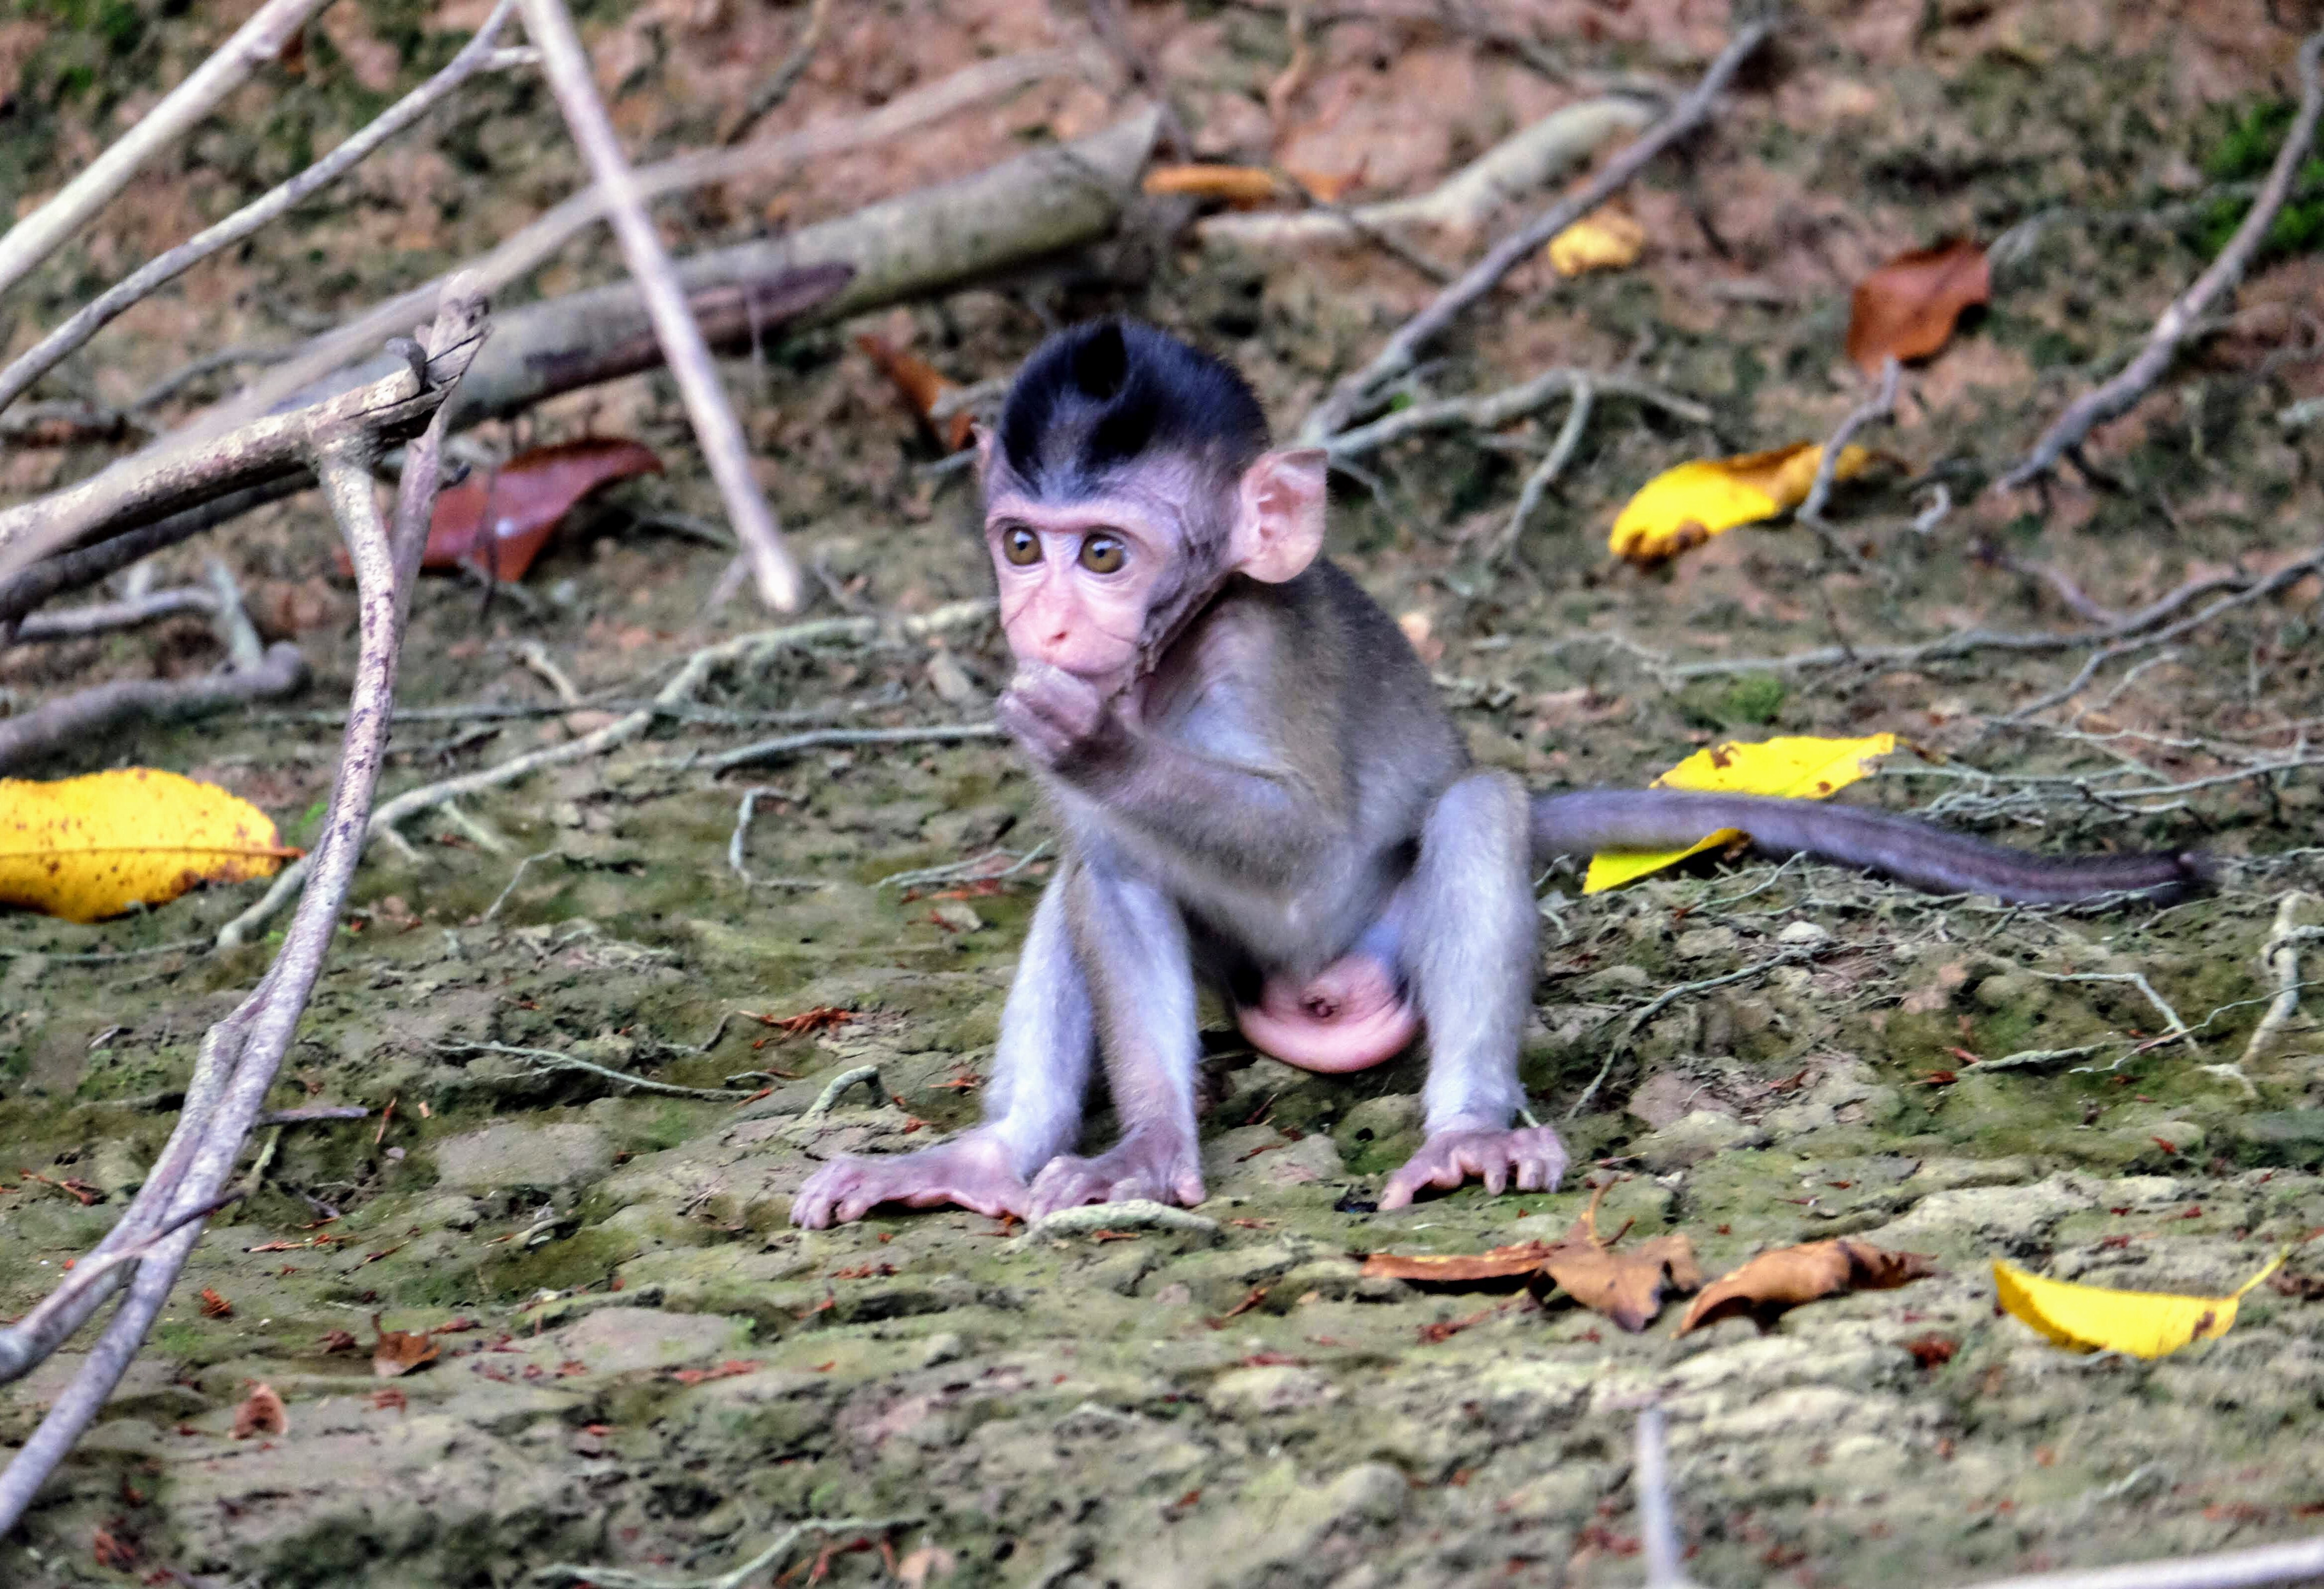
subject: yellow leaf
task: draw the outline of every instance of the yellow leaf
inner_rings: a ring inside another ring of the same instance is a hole
[[[1738,526],[1766,520],[1800,505],[1810,491],[1821,460],[1821,445],[1802,441],[1782,448],[1720,459],[1689,461],[1654,477],[1634,495],[1618,514],[1609,539],[1609,549],[1618,558],[1651,565],[1680,554]],[[1848,480],[1860,473],[1872,462],[1869,450],[1851,444],[1841,450],[1834,479]]]
[[[2175,1351],[2196,1340],[2223,1336],[2234,1324],[2241,1299],[2281,1266],[2285,1257],[2280,1254],[2232,1294],[2221,1298],[2114,1290],[2050,1280],[2026,1272],[1997,1259],[1993,1263],[1998,1300],[2003,1309],[2058,1344],[2080,1350],[2112,1350],[2151,1360]]]
[[[1647,238],[1643,225],[1628,216],[1612,209],[1601,209],[1561,230],[1548,243],[1548,258],[1554,269],[1562,276],[1573,277],[1594,270],[1625,269],[1637,261]]]
[[[236,882],[270,876],[300,850],[281,847],[273,822],[256,807],[217,786],[157,769],[132,767],[58,781],[0,780],[0,903],[85,923],[121,914],[139,905],[158,905],[204,882]]]
[[[1869,773],[1873,760],[1895,749],[1895,734],[1882,733],[1849,740],[1792,735],[1756,743],[1728,741],[1700,750],[1653,780],[1652,786],[1821,800]],[[1716,831],[1687,850],[1655,852],[1604,851],[1592,858],[1582,886],[1585,895],[1607,890],[1744,836],[1735,829]]]

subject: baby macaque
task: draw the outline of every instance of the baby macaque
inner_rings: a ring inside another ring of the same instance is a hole
[[[1533,796],[1508,773],[1474,768],[1425,668],[1384,611],[1322,553],[1327,462],[1320,449],[1273,450],[1257,398],[1231,367],[1144,324],[1109,320],[1061,331],[1034,353],[1010,388],[994,433],[979,436],[986,538],[1017,673],[997,712],[1038,775],[1065,837],[1063,858],[1035,914],[1004,1013],[982,1125],[921,1152],[834,1159],[808,1179],[792,1205],[795,1223],[820,1228],[889,1202],[1035,1217],[1069,1206],[1139,1198],[1191,1206],[1205,1197],[1197,1149],[1198,982],[1218,990],[1259,1051],[1313,1071],[1346,1072],[1380,1063],[1425,1033],[1425,1142],[1379,1194],[1382,1209],[1478,1177],[1490,1192],[1554,1189],[1567,1156],[1552,1128],[1513,1125],[1523,1100],[1517,1061],[1536,970],[1533,868],[1550,856],[1685,847],[1720,827],[1744,830],[1762,850],[1834,860],[1930,889],[2046,903],[2129,891],[2172,896],[2201,879],[2200,856],[2036,857],[1886,814],[1808,802],[1658,790],[1603,790]],[[1093,1156],[1076,1153],[1093,1058],[1103,1056],[1120,1139]]]

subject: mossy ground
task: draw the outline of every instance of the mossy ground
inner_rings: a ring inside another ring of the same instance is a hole
[[[1039,881],[1031,870],[956,902],[879,885],[1001,845],[1018,853],[1049,833],[1028,781],[994,744],[821,752],[715,779],[682,764],[796,721],[930,722],[982,713],[1009,665],[997,636],[794,651],[604,761],[571,764],[378,849],[272,1102],[364,1104],[364,1121],[287,1129],[254,1195],[213,1226],[143,1358],[0,1559],[0,1580],[111,1584],[160,1570],[269,1584],[513,1584],[553,1561],[697,1576],[807,1516],[898,1519],[895,1549],[944,1553],[950,1584],[1635,1583],[1633,1410],[1669,1410],[1676,1506],[1706,1584],[1960,1581],[2313,1532],[2324,1503],[2324,1303],[2270,1289],[2225,1338],[2153,1364],[2061,1353],[1995,1316],[1985,1263],[1994,1256],[2105,1283],[2218,1293],[2324,1223],[2324,1047],[2310,1011],[2248,1073],[2251,1089],[2202,1068],[2236,1059],[2273,989],[2257,961],[2285,890],[2317,887],[2318,773],[2228,777],[2255,756],[2296,758],[2324,715],[2314,580],[2107,669],[2079,703],[2013,721],[2088,648],[1685,676],[1665,665],[1920,640],[1965,624],[2066,631],[2084,624],[2028,564],[2122,611],[2236,565],[2264,569],[2319,542],[2317,428],[2273,416],[2324,388],[2324,363],[2282,356],[2313,312],[2317,257],[2273,255],[2231,322],[2135,415],[2100,434],[2107,485],[2003,501],[1976,484],[2137,342],[2154,313],[2200,269],[2221,138],[2265,123],[2292,37],[2250,17],[2214,28],[2066,7],[1808,8],[1689,164],[1655,169],[1633,202],[1655,246],[1637,271],[1560,283],[1523,276],[1450,345],[1434,391],[1631,360],[1654,381],[1714,405],[1707,427],[1601,400],[1559,499],[1545,505],[1510,565],[1486,565],[1530,457],[1450,436],[1376,459],[1379,493],[1350,488],[1333,547],[1397,615],[1422,618],[1477,756],[1545,786],[1649,776],[1713,735],[1895,730],[1926,751],[1849,796],[1918,806],[2042,847],[2203,847],[2236,859],[2218,893],[2166,910],[2083,915],[1931,900],[1818,869],[1712,864],[1590,901],[1547,885],[1526,1082],[1577,1173],[1555,1194],[1488,1198],[1475,1188],[1388,1217],[1361,1206],[1411,1146],[1421,1075],[1409,1060],[1346,1081],[1240,1052],[1223,1030],[1204,1069],[1206,1169],[1217,1239],[1150,1232],[1019,1249],[993,1222],[954,1212],[886,1215],[827,1234],[794,1231],[790,1192],[822,1155],[900,1150],[974,1119],[1009,974]],[[692,647],[765,620],[704,613],[725,556],[650,523],[715,510],[666,381],[641,377],[523,422],[554,440],[591,428],[640,436],[674,464],[583,511],[530,579],[534,608],[430,581],[412,627],[391,791],[581,731],[650,695]],[[263,972],[272,946],[91,962],[74,957],[203,939],[248,896],[196,896],[125,923],[0,919],[0,1315],[26,1307],[104,1232],[165,1137],[202,1032]],[[470,253],[561,195],[573,166],[522,74],[493,78],[340,198],[127,317],[71,376],[120,401],[189,346],[285,339]],[[1598,547],[1613,510],[1648,474],[1683,458],[1822,436],[1861,397],[1838,354],[1849,284],[1904,246],[2063,210],[2002,274],[1993,308],[1913,379],[1903,426],[1884,438],[1955,499],[1927,533],[1909,523],[1931,498],[1900,470],[1835,510],[1868,573],[1802,530],[1738,531],[1654,575],[1607,566]],[[964,482],[840,335],[736,371],[754,442],[804,559],[865,610],[920,611],[984,592]],[[1068,272],[1001,284],[881,321],[963,381],[1005,372],[1057,314],[1132,309],[1233,354],[1287,425],[1426,292],[1380,259],[1299,264],[1168,252],[1134,287]],[[1946,1272],[1902,1290],[1679,1337],[1519,1297],[1364,1281],[1356,1256],[1469,1249],[1563,1231],[1589,1178],[1618,1177],[1601,1228],[1686,1232],[1712,1273],[1771,1245],[1849,1233],[1933,1254]],[[341,5],[298,71],[265,78],[193,144],[183,172],[58,257],[10,335],[277,179],[447,52],[446,26],[415,7]],[[266,620],[296,634],[318,666],[309,695],[288,708],[136,733],[44,770],[148,761],[226,782],[309,837],[353,657],[345,587],[319,508],[290,502],[217,537]],[[1501,51],[1417,27],[1340,25],[1324,33],[1307,164],[1360,143],[1364,106],[1428,102],[1447,127],[1374,136],[1372,181],[1412,188],[1571,94]],[[626,132],[642,156],[703,142],[788,47],[794,11],[597,7],[586,14]],[[121,106],[208,36],[178,14],[94,8],[77,30],[18,18],[21,133],[0,155],[28,188],[87,159]],[[688,245],[833,212],[1071,132],[1111,109],[1096,89],[1048,89],[957,134],[709,197],[671,213]],[[792,125],[1077,24],[996,7],[893,5],[854,18],[781,115]],[[1288,58],[1270,12],[1141,6],[1132,17],[1204,137],[1249,158],[1263,87]],[[0,684],[23,700],[97,678],[211,665],[198,625],[42,648],[0,658]],[[1593,68],[1692,72],[1718,20],[1629,7],[1594,35]],[[390,1382],[327,1346],[466,1318],[435,1364]],[[649,1081],[766,1093],[738,1105],[629,1089],[463,1045],[543,1049]],[[0,1392],[0,1451],[23,1439],[75,1359]],[[798,1116],[843,1070],[874,1062],[893,1101]],[[110,455],[15,448],[6,483],[26,491]],[[229,1437],[254,1380],[283,1394],[290,1429],[272,1440]],[[590,699],[562,710],[513,648],[544,642]],[[2132,761],[2175,782],[2220,778],[2179,799],[2140,802],[2110,780]],[[764,791],[741,879],[726,850],[743,787]],[[1978,1075],[1969,1059],[2090,1047],[2081,1059]],[[823,1006],[855,1013],[797,1037],[760,1022]],[[884,1581],[876,1550],[836,1555],[831,1581]],[[539,284],[558,291],[605,273],[583,249]],[[1710,1156],[1692,1157],[1693,1114],[1727,1116]],[[106,1567],[90,1542],[100,1527],[139,1554]]]

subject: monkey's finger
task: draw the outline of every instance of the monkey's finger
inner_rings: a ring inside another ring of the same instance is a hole
[[[1509,1166],[1505,1153],[1497,1148],[1486,1150],[1478,1156],[1482,1160],[1479,1170],[1488,1196],[1500,1196],[1507,1184]]]

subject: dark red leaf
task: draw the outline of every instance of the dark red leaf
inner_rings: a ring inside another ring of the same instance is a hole
[[[611,482],[638,474],[662,473],[663,464],[650,449],[631,440],[585,438],[519,453],[498,471],[480,471],[438,495],[423,557],[423,566],[438,570],[466,565],[503,582],[520,580],[563,518],[591,491]],[[493,530],[487,535],[483,528],[489,511]]]

